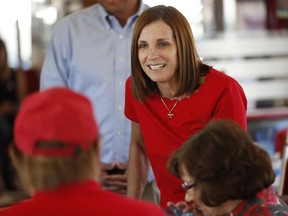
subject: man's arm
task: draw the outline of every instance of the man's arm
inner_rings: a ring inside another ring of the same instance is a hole
[[[70,58],[72,48],[71,41],[69,41],[69,37],[67,29],[67,22],[61,20],[54,30],[52,34],[51,38],[46,54],[45,58],[40,75],[40,89],[45,89],[50,87],[59,86],[67,86],[68,75],[69,73],[71,61],[71,56]]]

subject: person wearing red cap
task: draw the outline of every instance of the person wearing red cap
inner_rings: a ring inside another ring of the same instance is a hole
[[[31,194],[31,198],[0,210],[0,216],[37,215],[45,216],[48,215],[79,215],[83,216],[94,215],[131,215],[164,216],[164,212],[153,203],[129,199],[114,193],[101,189],[99,182],[100,174],[101,170],[99,156],[100,141],[97,124],[94,119],[92,106],[89,100],[84,96],[66,88],[55,87],[29,95],[23,102],[15,121],[14,132],[15,141],[10,148],[10,155],[25,189]]]

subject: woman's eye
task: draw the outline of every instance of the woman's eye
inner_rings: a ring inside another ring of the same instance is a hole
[[[147,44],[143,43],[140,43],[138,46],[138,48],[143,48],[147,47]]]
[[[168,42],[160,42],[159,45],[160,47],[164,47],[168,46]]]

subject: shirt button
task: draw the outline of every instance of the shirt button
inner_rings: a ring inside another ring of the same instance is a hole
[[[123,39],[123,35],[121,33],[119,36],[120,39]]]
[[[121,111],[122,110],[122,106],[118,106],[118,110]]]
[[[122,58],[122,57],[120,57],[118,58],[121,63],[123,59]]]

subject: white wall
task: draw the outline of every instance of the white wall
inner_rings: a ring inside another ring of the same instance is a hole
[[[18,54],[18,46],[17,35],[16,20],[18,20],[19,26],[19,35],[20,39],[21,55],[23,62],[23,66],[27,68],[30,67],[31,49],[32,45],[31,36],[31,0],[0,0],[0,36],[6,43],[7,48],[9,57],[9,62],[12,67],[19,67]]]

